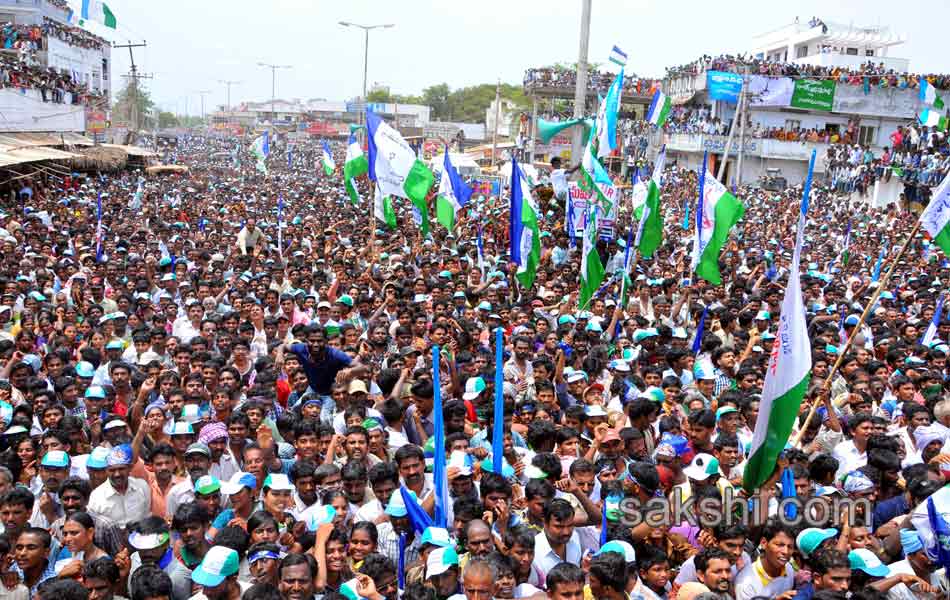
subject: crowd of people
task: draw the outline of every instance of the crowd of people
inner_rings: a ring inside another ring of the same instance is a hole
[[[536,87],[574,88],[576,84],[576,69],[555,66],[553,67],[534,68],[526,70],[523,83],[526,92]],[[591,69],[588,72],[588,89],[595,90],[601,94],[605,94],[616,77],[616,73]],[[623,89],[625,93],[648,94],[658,82],[648,79],[641,78],[631,73],[624,76]]]
[[[843,66],[827,66],[768,60],[744,54],[732,55],[724,54],[717,57],[705,55],[688,64],[666,68],[666,79],[700,75],[708,71],[720,71],[777,77],[800,77],[834,79],[840,84],[845,85],[863,86],[867,89],[874,87],[886,88],[891,87],[917,89],[921,80],[925,80],[938,89],[945,90],[950,89],[950,74],[923,74],[899,72],[885,66],[883,62],[875,62],[872,57],[858,68],[850,68]]]
[[[330,142],[337,168],[329,177],[320,169],[321,141],[286,143],[272,135],[267,175],[259,172],[244,140],[193,136],[159,148],[165,161],[190,167],[185,174],[101,173],[23,177],[5,184],[0,221],[0,594],[19,600],[186,600],[435,599],[784,600],[910,600],[950,590],[926,506],[950,521],[948,364],[950,323],[938,309],[950,266],[918,237],[900,258],[894,254],[917,220],[907,211],[852,202],[817,181],[812,189],[802,261],[802,286],[812,353],[810,381],[786,449],[763,485],[742,487],[771,354],[778,338],[802,191],[736,190],[746,210],[720,255],[721,286],[694,279],[688,250],[698,174],[669,163],[662,179],[663,242],[655,255],[626,267],[625,239],[637,224],[624,197],[613,235],[594,246],[609,277],[587,306],[577,302],[583,244],[565,229],[565,167],[556,162],[531,193],[540,211],[541,261],[532,288],[521,288],[509,260],[509,196],[475,196],[459,211],[453,231],[436,224],[423,236],[408,201],[394,199],[397,228],[373,219],[373,190],[364,176],[354,180],[362,200],[352,205],[342,182],[345,145]],[[871,280],[882,247],[891,280]],[[437,185],[426,199],[433,216]]]
[[[21,90],[35,89],[39,91],[42,101],[64,104],[81,105],[79,104],[96,105],[103,103],[104,97],[100,91],[90,89],[86,83],[75,80],[71,74],[51,67],[45,68],[38,66],[32,66],[15,58],[0,55],[0,88],[13,88]]]
[[[53,36],[61,41],[70,45],[87,49],[101,50],[108,42],[102,38],[85,30],[80,27],[66,25],[45,16],[42,28],[42,34],[46,36]]]

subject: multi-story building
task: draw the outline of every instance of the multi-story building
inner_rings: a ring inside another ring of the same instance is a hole
[[[68,22],[68,6],[63,0],[0,0],[0,103],[4,108],[4,119],[0,120],[0,132],[85,132],[87,118],[98,126],[108,120],[109,101],[113,89],[111,73],[111,48],[107,41]]]
[[[812,150],[817,150],[816,171],[821,175],[828,166],[825,159],[830,143],[844,141],[869,147],[877,156],[890,144],[890,136],[898,127],[911,123],[922,108],[913,76],[907,77],[910,61],[890,54],[906,40],[884,27],[857,27],[814,19],[794,23],[754,37],[749,59],[741,65],[732,57],[704,58],[684,67],[672,68],[662,87],[673,99],[673,116],[664,137],[669,157],[691,168],[700,168],[705,151],[709,156],[709,167],[718,173],[738,103],[710,98],[710,73],[725,71],[740,75],[747,98],[741,175],[738,171],[739,125],[725,167],[724,182],[754,183],[768,173],[779,173],[793,185],[804,179]],[[823,83],[827,103],[810,103],[793,99],[803,81]]]

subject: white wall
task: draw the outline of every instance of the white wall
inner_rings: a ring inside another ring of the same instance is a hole
[[[0,89],[0,132],[83,132],[85,128],[85,105],[60,104],[51,102],[43,102],[39,91],[31,89],[22,94],[18,89]],[[70,94],[66,93],[66,101],[70,101]]]
[[[82,48],[64,43],[54,36],[47,36],[48,44],[48,66],[58,71],[63,70],[72,73],[78,73],[81,81],[87,84],[91,89],[110,90],[109,80],[103,81],[102,62],[104,54],[98,50]],[[110,58],[107,54],[104,58]]]

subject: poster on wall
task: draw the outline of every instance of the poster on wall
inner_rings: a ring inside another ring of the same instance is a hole
[[[790,105],[794,89],[794,80],[787,77],[770,77],[755,75],[750,78],[747,88],[748,97],[752,106],[775,106],[786,107]]]
[[[742,76],[738,74],[718,71],[707,71],[707,87],[710,100],[720,100],[734,104],[738,102],[738,98],[742,85]]]
[[[794,89],[790,103],[791,107],[796,108],[814,110],[832,111],[833,107],[836,83],[834,80],[799,79],[795,81]]]

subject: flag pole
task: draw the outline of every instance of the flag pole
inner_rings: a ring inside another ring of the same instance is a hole
[[[870,312],[877,302],[880,295],[885,288],[898,263],[921,226],[921,222],[919,219],[910,233],[866,306],[852,332],[839,352],[835,362],[824,382],[819,392],[819,396],[813,403],[805,420],[795,438],[793,446],[798,446],[802,437],[815,413],[821,401],[821,397],[829,391],[834,376],[841,365],[848,351]]]

